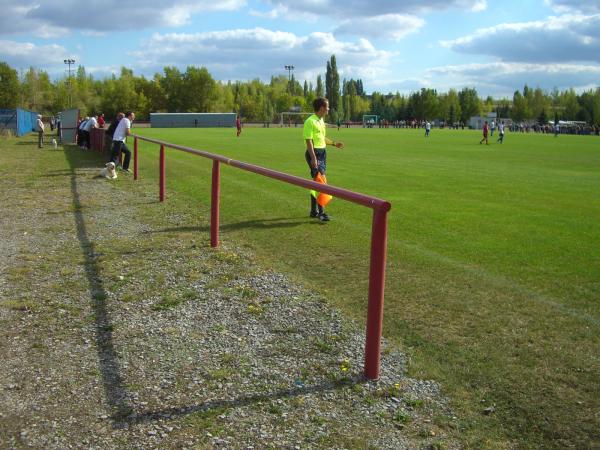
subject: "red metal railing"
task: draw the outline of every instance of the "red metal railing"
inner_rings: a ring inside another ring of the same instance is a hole
[[[374,380],[379,380],[385,280],[387,249],[387,213],[391,208],[391,204],[384,200],[329,185],[324,185],[313,181],[254,165],[235,160],[219,155],[142,136],[132,135],[134,139],[134,180],[138,180],[138,139],[160,145],[160,151],[159,198],[161,202],[165,199],[166,182],[165,167],[165,147],[204,157],[212,160],[211,221],[210,229],[211,247],[217,247],[219,239],[220,164],[221,162],[234,167],[305,188],[323,192],[348,201],[371,208],[373,212],[371,239],[370,266],[367,321],[366,326],[365,359],[364,374],[367,379]]]
[[[105,150],[105,130],[100,128],[93,128],[90,132],[90,148],[97,151],[102,152]]]

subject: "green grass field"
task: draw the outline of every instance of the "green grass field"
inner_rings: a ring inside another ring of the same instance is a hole
[[[433,130],[428,140],[420,130],[331,129],[328,136],[346,142],[345,150],[328,149],[328,179],[331,184],[389,200],[392,204],[389,220],[388,255],[384,334],[409,354],[411,374],[440,382],[459,418],[457,430],[468,446],[479,448],[529,448],[594,447],[600,443],[600,137],[507,134],[504,144],[479,145],[480,133],[468,131]],[[371,210],[335,198],[327,209],[333,220],[326,226],[308,218],[308,191],[223,165],[221,193],[221,239],[247,245],[268,265],[293,274],[326,294],[341,309],[361,323],[365,321],[371,218]],[[299,176],[307,176],[301,128],[279,129],[246,128],[238,140],[230,129],[135,129],[139,134],[216,153]],[[167,199],[198,210],[199,230],[207,235],[211,161],[167,149]],[[158,146],[141,142],[140,177],[157,177]]]

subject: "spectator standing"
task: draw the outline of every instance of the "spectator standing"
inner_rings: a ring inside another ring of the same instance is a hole
[[[494,120],[492,120],[490,128],[491,129],[490,136],[493,137],[494,131],[496,127],[496,124]]]
[[[61,118],[60,113],[57,117],[56,121],[57,131],[57,135],[59,139],[59,142],[62,142],[61,125]]]
[[[130,172],[129,167],[131,156],[131,152],[126,145],[126,139],[131,133],[131,124],[135,118],[135,114],[131,111],[128,111],[125,115],[119,122],[114,132],[111,157],[111,161],[117,165],[118,159],[120,153],[125,153],[125,158],[122,169],[125,172]]]
[[[91,116],[87,121],[83,128],[83,135],[85,142],[85,148],[87,149],[91,148],[91,133],[92,129],[98,128],[98,124],[96,116]]]
[[[426,121],[425,126],[425,137],[429,137],[431,126],[430,122],[428,121]]]
[[[42,120],[42,115],[37,114],[37,118],[36,125],[36,130],[38,133],[38,146],[40,149],[43,148],[44,140],[44,124]]]
[[[242,125],[241,120],[239,114],[236,119],[236,123],[237,135],[238,139],[242,131]]]
[[[84,149],[85,147],[85,142],[84,129],[88,120],[89,120],[89,117],[86,117],[80,121],[78,126],[77,133],[78,141],[80,148]]]
[[[97,122],[98,124],[98,128],[99,128],[103,129],[105,125],[105,118],[103,113],[99,114]]]
[[[125,115],[123,112],[119,112],[115,118],[111,123],[108,128],[105,134],[105,143],[107,150],[111,150],[112,148],[112,142],[114,133],[118,125],[121,120]]]

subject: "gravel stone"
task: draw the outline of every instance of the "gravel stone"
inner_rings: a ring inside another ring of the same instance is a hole
[[[208,248],[206,232],[191,232],[199,218],[155,202],[156,193],[122,175],[116,183],[96,178],[96,168],[76,167],[32,180],[22,177],[2,186],[6,200],[0,220],[0,327],[2,334],[0,377],[0,448],[96,449],[205,448],[258,449],[364,448],[415,449],[439,445],[445,448],[459,448],[446,428],[434,425],[440,416],[450,423],[457,420],[435,381],[410,379],[406,374],[406,357],[384,342],[379,382],[365,381],[362,376],[365,337],[362,324],[356,324],[331,307],[321,295],[291,281],[288,276],[258,266],[247,251],[225,242],[218,250]]]

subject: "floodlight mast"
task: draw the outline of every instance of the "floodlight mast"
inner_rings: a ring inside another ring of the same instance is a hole
[[[293,71],[295,67],[292,65],[286,65],[284,66],[288,73],[288,81],[292,81],[291,80],[292,71]]]
[[[69,107],[71,107],[71,70],[72,72],[71,65],[75,65],[75,60],[73,59],[64,59],[64,64],[68,64],[68,90],[69,98],[68,96],[69,102]]]
[[[286,65],[284,66],[288,73],[288,91],[291,93],[293,93],[293,88],[291,80],[292,80],[292,73],[295,67],[292,65]]]

